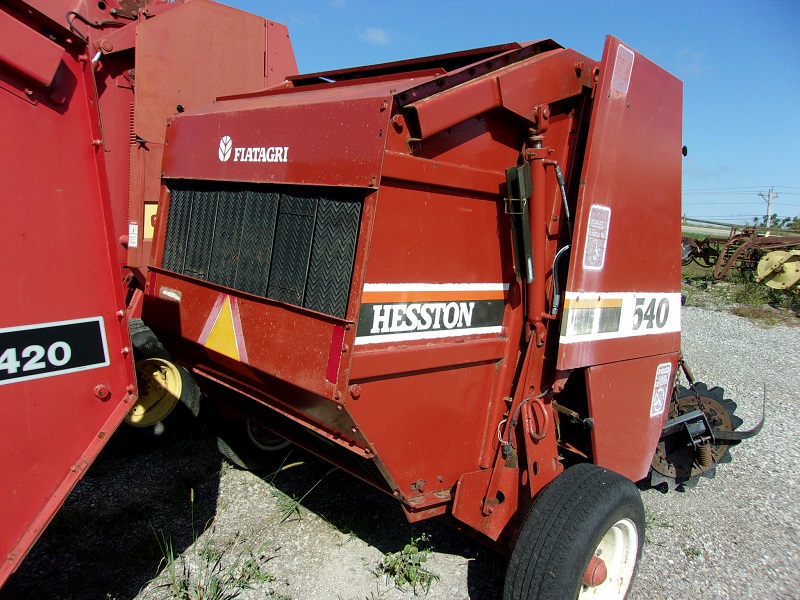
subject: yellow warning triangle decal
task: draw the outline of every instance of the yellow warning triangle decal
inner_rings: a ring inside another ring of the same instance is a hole
[[[237,343],[236,336],[236,332],[230,298],[231,297],[226,295],[217,315],[216,319],[212,327],[204,344],[206,348],[212,350],[235,360],[240,361],[241,357]],[[210,317],[213,318],[213,311]]]

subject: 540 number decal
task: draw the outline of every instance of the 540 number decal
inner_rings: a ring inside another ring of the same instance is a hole
[[[633,319],[633,329],[637,330],[644,325],[648,329],[656,328],[661,329],[667,324],[669,316],[670,308],[669,299],[665,297],[659,298],[653,297],[649,299],[642,297],[635,298],[635,305]]]
[[[0,329],[0,385],[106,366],[109,362],[105,331],[102,317],[91,318]]]

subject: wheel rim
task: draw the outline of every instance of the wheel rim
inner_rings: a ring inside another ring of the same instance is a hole
[[[182,381],[181,374],[176,365],[166,360],[158,358],[148,358],[136,362],[136,371],[139,396],[136,402],[131,409],[125,419],[128,424],[137,427],[152,427],[167,417],[177,405],[180,399],[182,390]]]
[[[275,434],[268,429],[263,427],[257,423],[247,419],[246,424],[246,429],[248,437],[253,445],[260,450],[268,452],[273,452],[281,450],[289,446],[289,441]]]
[[[604,535],[593,554],[604,561],[607,571],[607,576],[604,582],[594,587],[583,585],[578,593],[578,600],[595,599],[621,599],[625,597],[632,581],[638,555],[638,532],[635,524],[632,520],[625,518],[616,522]]]

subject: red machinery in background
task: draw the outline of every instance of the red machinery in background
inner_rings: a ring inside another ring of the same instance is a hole
[[[113,431],[134,405],[132,424],[153,426],[143,415],[154,405],[165,404],[167,410],[153,411],[163,416],[174,403],[166,393],[183,374],[162,358],[142,357],[137,367],[139,381],[147,382],[138,396],[127,319],[140,316],[146,264],[154,228],[166,119],[178,111],[214,101],[217,95],[253,91],[282,82],[297,69],[285,26],[204,0],[167,2],[121,1],[13,0],[0,5],[0,129],[2,140],[0,259],[5,280],[0,318],[0,445],[6,458],[0,470],[0,586],[14,570]]]

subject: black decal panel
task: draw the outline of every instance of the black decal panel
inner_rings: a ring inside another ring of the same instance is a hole
[[[107,366],[109,362],[108,351],[102,316],[86,319],[9,328],[0,330],[0,385]]]

